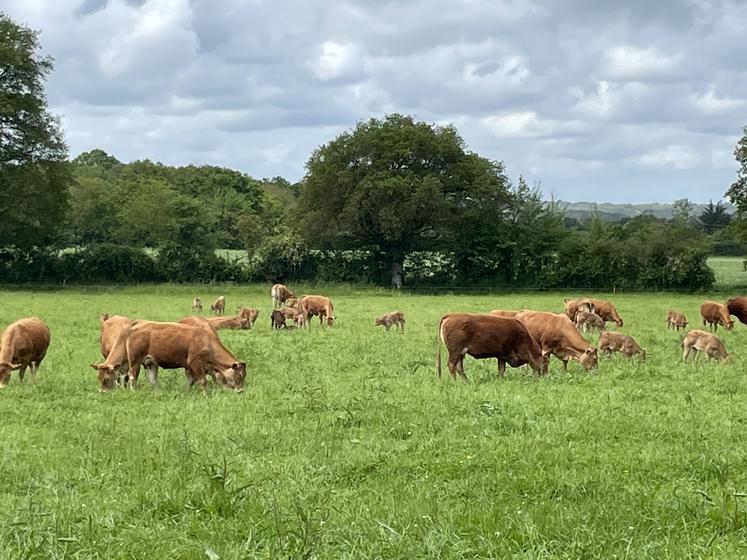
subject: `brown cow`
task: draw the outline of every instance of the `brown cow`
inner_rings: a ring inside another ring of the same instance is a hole
[[[218,315],[223,315],[225,308],[225,296],[219,296],[210,306],[211,311]]]
[[[554,355],[562,361],[564,370],[567,370],[567,362],[571,359],[577,360],[587,371],[597,367],[597,349],[592,347],[579,333],[567,315],[546,312],[530,311],[523,311],[515,317],[523,322],[532,336],[540,345],[543,352],[548,352]]]
[[[274,284],[271,288],[271,295],[273,303],[273,309],[278,308],[282,306],[288,299],[297,297],[284,285],[282,284]]]
[[[222,317],[201,317],[191,316],[183,318],[178,321],[179,324],[186,324],[199,326],[207,324],[217,331],[221,329],[244,330],[251,328],[248,318],[237,315],[238,316]]]
[[[318,315],[320,320],[320,326],[324,323],[325,316],[328,327],[332,327],[335,318],[333,314],[333,306],[331,300],[325,296],[313,295],[308,295],[301,298],[298,305],[298,309],[305,317],[306,321],[313,316]]]
[[[631,336],[613,332],[606,331],[601,333],[598,344],[599,352],[610,356],[615,352],[620,352],[626,357],[631,358],[637,354],[642,359],[646,359],[646,351],[639,346]]]
[[[223,345],[215,332],[201,326],[173,323],[148,322],[143,324],[137,324],[132,327],[126,343],[127,355],[129,363],[130,388],[135,389],[141,364],[147,359],[165,369],[185,368],[189,388],[196,383],[206,390],[206,374],[213,376],[222,385],[233,389],[238,392],[243,391],[246,366],[246,362],[239,362]]]
[[[706,327],[707,324],[716,331],[719,325],[723,326],[728,330],[733,329],[733,322],[731,319],[728,308],[724,305],[713,301],[707,301],[700,305],[700,311],[703,322],[703,327]]]
[[[747,297],[737,297],[728,300],[726,305],[728,310],[729,314],[736,316],[741,323],[747,324]]]
[[[282,329],[286,328],[286,315],[280,310],[274,309],[271,313],[271,329]]]
[[[195,312],[199,313],[203,311],[203,308],[201,300],[199,297],[195,297],[193,300],[191,309],[193,313],[194,312]]]
[[[0,337],[0,389],[4,388],[9,381],[13,370],[18,370],[20,379],[23,383],[26,368],[30,367],[31,379],[33,383],[37,370],[45,356],[50,342],[50,332],[47,326],[37,318],[33,317],[20,319],[11,324],[5,329]]]
[[[506,310],[502,310],[496,309],[491,311],[487,314],[494,316],[501,317],[515,317],[519,312],[520,311]]]
[[[386,331],[389,331],[392,325],[395,325],[395,328],[399,328],[400,332],[404,333],[405,319],[404,314],[400,311],[393,311],[380,317],[375,320],[374,326],[384,326]]]
[[[614,305],[608,301],[595,299],[591,298],[587,298],[587,300],[592,306],[592,311],[601,317],[606,322],[614,322],[617,327],[623,327],[623,321],[619,315]]]
[[[248,308],[243,306],[237,309],[237,314],[242,317],[246,317],[249,321],[249,328],[253,328],[253,326],[259,314],[259,310],[252,308]]]
[[[597,330],[601,332],[605,330],[605,321],[600,316],[593,312],[579,311],[576,314],[575,325],[578,330],[583,330],[583,332]]]
[[[575,322],[576,315],[579,311],[594,312],[593,306],[587,298],[583,298],[579,299],[564,299],[564,312],[572,322]]]
[[[722,342],[713,334],[700,330],[691,330],[686,336],[682,342],[683,350],[683,361],[687,361],[691,354],[695,351],[697,360],[698,356],[697,352],[705,352],[710,359],[725,360],[730,358]]]
[[[436,369],[439,378],[441,374],[441,346],[438,341],[444,344],[449,354],[447,363],[452,379],[456,379],[457,372],[467,382],[463,366],[464,355],[468,354],[477,359],[497,358],[499,376],[504,377],[506,363],[515,368],[528,363],[538,376],[547,372],[548,357],[529,333],[526,327],[519,321],[513,318],[469,313],[453,313],[441,317],[437,338]]]
[[[670,309],[667,313],[667,320],[666,318],[667,329],[679,330],[686,328],[688,323],[686,317],[681,313]]]
[[[123,376],[126,384],[127,380],[126,374],[129,368],[126,353],[126,339],[129,334],[129,329],[137,322],[125,316],[103,314],[100,318],[101,322],[100,343],[100,351],[105,360],[101,364],[90,363],[91,367],[96,370],[100,385],[100,391],[105,391],[113,388],[115,383]],[[157,372],[152,369],[158,366],[149,366],[148,371],[148,377],[152,384]]]

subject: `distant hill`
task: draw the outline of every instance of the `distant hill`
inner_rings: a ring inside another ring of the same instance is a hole
[[[660,218],[668,219],[672,218],[672,205],[659,203],[641,204],[624,204],[581,202],[567,202],[559,201],[559,207],[564,208],[566,217],[582,220],[591,217],[594,212],[598,212],[601,218],[606,221],[619,221],[623,219],[643,215],[650,215]],[[695,216],[699,216],[708,204],[693,203],[693,212]],[[737,210],[734,206],[727,204],[727,211],[731,214]]]

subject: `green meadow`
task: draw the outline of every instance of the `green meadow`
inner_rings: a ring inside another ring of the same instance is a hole
[[[148,558],[221,559],[258,558],[744,558],[747,554],[747,327],[740,324],[721,336],[732,358],[730,363],[681,363],[680,334],[664,329],[667,308],[684,311],[693,327],[699,326],[698,307],[705,298],[725,299],[727,294],[593,294],[613,300],[625,322],[623,332],[633,335],[648,352],[648,360],[604,359],[591,375],[572,362],[566,374],[553,358],[548,376],[536,380],[528,368],[510,369],[505,380],[496,379],[496,360],[464,360],[469,384],[434,376],[435,340],[438,320],[444,312],[524,308],[562,311],[563,293],[409,295],[347,287],[310,287],[333,298],[337,320],[334,329],[322,329],[316,321],[308,331],[271,332],[269,287],[162,286],[1,291],[0,326],[22,316],[39,316],[51,327],[52,345],[34,383],[21,384],[16,373],[0,395],[0,512],[0,558]],[[151,389],[142,373],[138,391],[118,390],[101,395],[90,363],[100,361],[98,315],[103,311],[156,320],[175,320],[189,313],[192,296],[200,295],[205,303],[224,293],[231,313],[239,303],[262,310],[253,331],[220,331],[224,343],[249,366],[245,393],[186,391],[183,371],[160,371],[160,390]],[[408,319],[404,335],[372,325],[378,314],[400,308]]]

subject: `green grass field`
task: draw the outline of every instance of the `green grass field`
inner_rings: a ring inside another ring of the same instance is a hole
[[[156,286],[124,289],[69,289],[57,291],[2,291],[1,326],[21,316],[37,315],[50,325],[53,343],[34,385],[19,383],[17,374],[0,394],[0,468],[0,558],[569,558],[744,558],[747,554],[747,377],[747,328],[740,324],[722,337],[733,358],[729,364],[681,364],[680,335],[664,329],[667,308],[683,310],[695,327],[702,295],[610,295],[625,321],[624,332],[631,334],[649,351],[647,362],[605,359],[592,375],[573,362],[566,375],[554,358],[548,377],[536,380],[527,368],[512,370],[504,381],[495,379],[496,360],[465,360],[469,384],[434,377],[434,342],[438,318],[447,311],[484,311],[496,308],[562,309],[564,294],[397,296],[385,291],[330,290],[338,320],[333,330],[272,332],[269,327],[269,286],[220,288]],[[227,347],[250,364],[246,393],[186,391],[183,371],[161,371],[161,390],[152,390],[142,374],[139,390],[100,394],[91,362],[99,361],[97,316],[102,311],[167,321],[187,314],[194,294],[207,301],[224,292],[231,312],[239,302],[262,309],[254,331],[220,332]],[[404,336],[372,327],[375,316],[394,309],[404,310],[408,321]]]
[[[744,258],[740,257],[719,257],[713,256],[708,259],[708,266],[713,269],[716,276],[716,287],[722,289],[726,289],[747,288],[747,272],[744,268]]]

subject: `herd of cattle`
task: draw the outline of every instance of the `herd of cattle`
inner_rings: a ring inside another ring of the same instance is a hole
[[[549,360],[551,354],[561,360],[565,370],[569,360],[577,360],[587,371],[597,367],[598,354],[610,355],[617,351],[628,357],[637,356],[644,360],[647,354],[631,336],[606,330],[606,323],[613,322],[619,329],[624,324],[613,304],[607,301],[588,298],[564,300],[564,313],[525,310],[519,311],[494,310],[486,314],[468,313],[453,313],[441,317],[437,338],[436,371],[441,376],[441,342],[448,351],[448,369],[453,379],[458,374],[466,381],[463,365],[464,356],[468,354],[475,358],[496,358],[499,376],[504,377],[506,364],[516,367],[528,364],[538,376],[547,373]],[[726,305],[711,301],[704,302],[700,308],[703,325],[715,330],[721,325],[730,331],[733,327],[732,314],[747,325],[747,297],[729,299]],[[690,330],[682,341],[683,360],[687,361],[695,353],[701,352],[716,360],[728,360],[728,354],[721,340],[713,334],[702,330]],[[666,319],[666,329],[683,329],[687,327],[687,319],[681,312],[669,310]],[[590,330],[601,330],[597,347],[592,347],[580,333]]]
[[[524,310],[520,311],[494,310],[488,313],[452,313],[442,316],[438,327],[436,361],[437,374],[441,376],[441,343],[448,351],[448,368],[452,379],[458,374],[466,381],[462,360],[467,353],[475,358],[496,358],[500,377],[504,376],[506,365],[517,367],[528,364],[537,375],[546,374],[551,354],[561,360],[565,370],[569,360],[577,360],[587,371],[597,367],[598,355],[620,352],[627,357],[646,358],[646,353],[631,336],[605,330],[608,321],[620,328],[625,324],[612,303],[597,299],[565,300],[564,313]],[[184,368],[188,386],[199,385],[205,390],[208,375],[220,386],[242,392],[246,375],[246,362],[238,360],[223,344],[216,333],[220,329],[251,329],[260,313],[254,308],[239,307],[235,316],[225,317],[225,296],[220,296],[209,306],[215,317],[201,317],[202,303],[199,297],[193,300],[192,311],[198,314],[185,317],[177,322],[134,320],[124,316],[103,314],[100,318],[100,349],[104,362],[90,364],[96,370],[101,392],[112,389],[120,380],[134,390],[141,367],[145,367],[149,382],[157,386],[158,370]],[[30,368],[32,380],[50,345],[50,329],[37,317],[18,319],[6,328],[0,337],[0,389],[7,385],[12,371],[18,370],[21,382]],[[286,320],[291,319],[294,327],[308,327],[310,318],[317,315],[321,325],[333,326],[334,318],[332,301],[325,296],[311,295],[298,298],[284,285],[277,284],[271,287],[272,302],[271,325],[273,329],[289,328]],[[733,328],[732,315],[747,325],[747,297],[729,299],[726,305],[707,300],[699,307],[704,326],[716,331],[720,325],[729,330]],[[683,360],[687,361],[693,353],[701,352],[716,360],[729,359],[724,345],[714,334],[701,330],[690,330],[682,341]],[[405,318],[401,311],[393,311],[375,319],[374,326],[384,326],[388,332],[393,325],[404,333]],[[681,313],[670,309],[666,318],[666,328],[679,330],[687,327],[687,318]],[[580,333],[590,330],[600,330],[598,346],[593,348]]]

